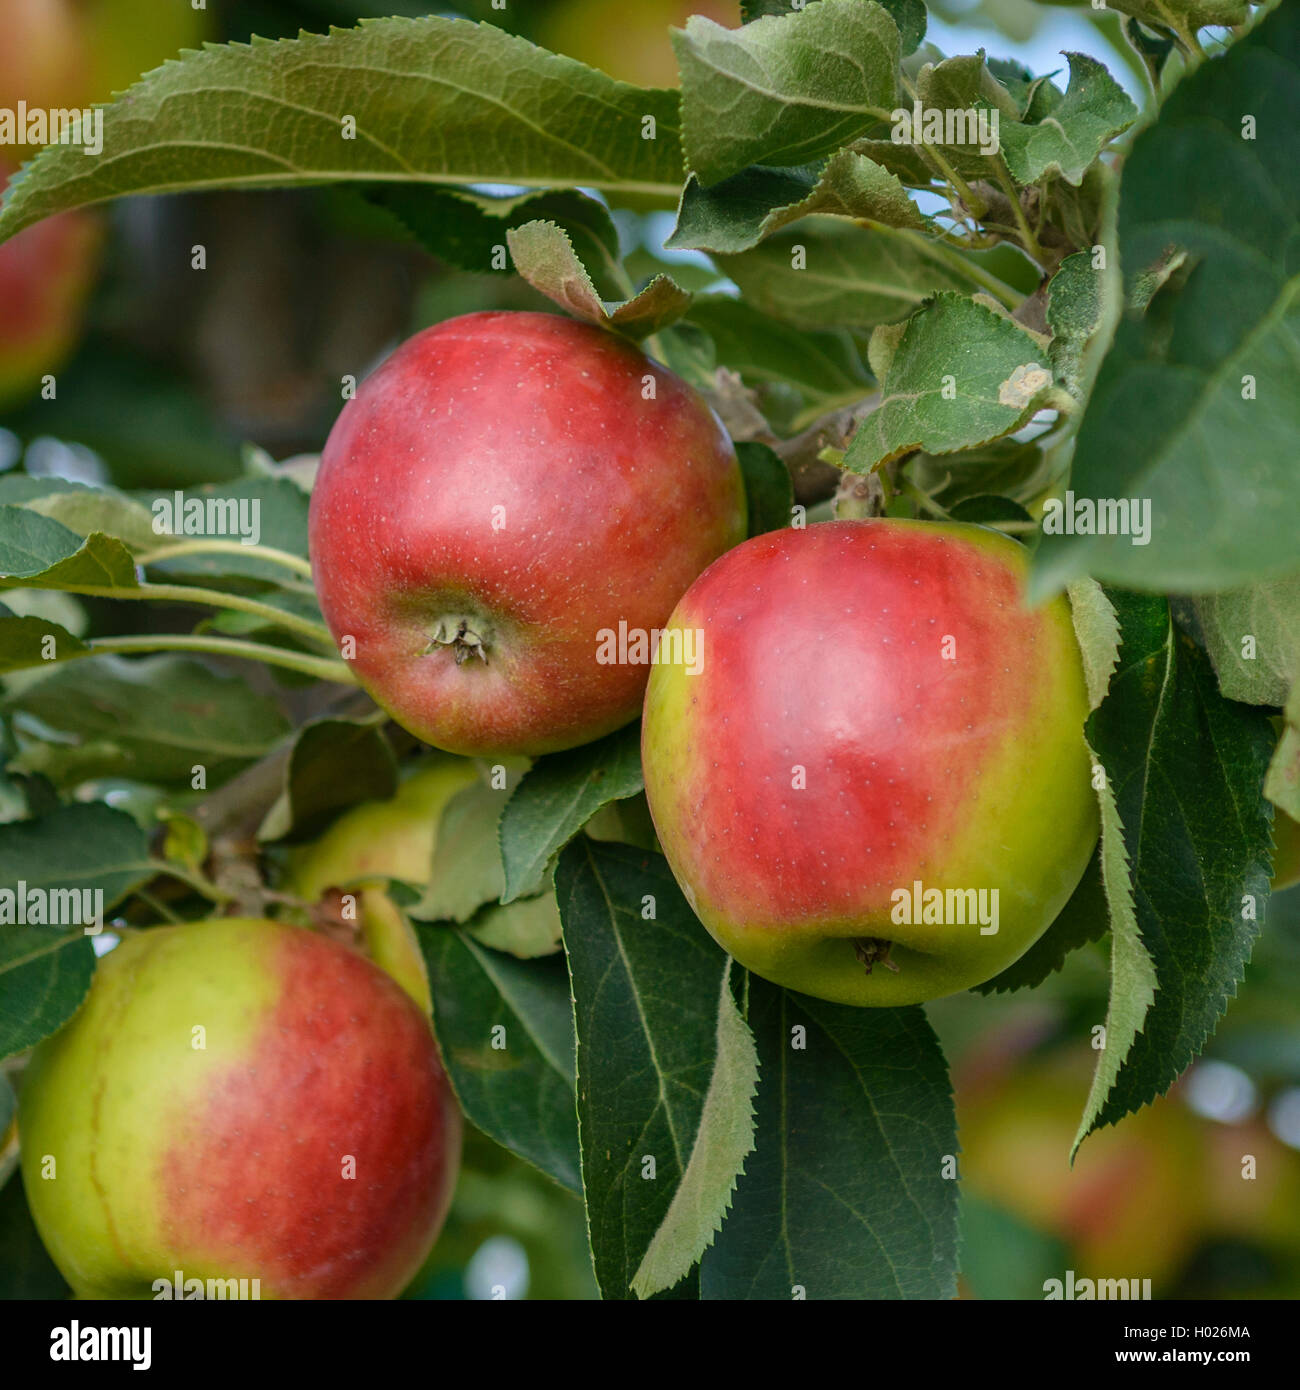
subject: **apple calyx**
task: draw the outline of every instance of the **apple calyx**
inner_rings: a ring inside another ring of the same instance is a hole
[[[899,973],[900,966],[889,958],[893,942],[882,938],[854,938],[853,945],[856,957],[863,964],[865,973],[871,975],[874,964],[881,963],[893,973]]]
[[[477,656],[486,664],[488,660],[487,651],[492,635],[490,631],[484,632],[471,626],[472,618],[460,615],[450,615],[439,618],[433,630],[426,654],[441,646],[451,646],[458,667],[472,656]]]

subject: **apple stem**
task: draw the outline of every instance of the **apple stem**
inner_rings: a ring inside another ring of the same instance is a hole
[[[870,976],[874,964],[880,963],[894,973],[899,973],[900,966],[889,958],[893,942],[883,938],[857,938],[852,941],[856,957],[863,964],[865,973]]]
[[[433,651],[437,646],[452,646],[456,665],[461,665],[472,656],[478,656],[486,665],[488,640],[470,625],[470,618],[456,615],[440,618],[434,628],[426,654]]]

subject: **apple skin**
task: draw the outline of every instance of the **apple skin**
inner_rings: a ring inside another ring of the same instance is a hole
[[[1098,815],[1082,728],[1088,712],[1084,672],[1065,600],[1031,612],[1020,606],[1028,552],[1004,536],[977,526],[882,520],[832,521],[755,537],[711,566],[682,598],[669,627],[703,632],[702,671],[656,664],[647,689],[642,747],[646,792],[659,838],[677,879],[706,928],[741,964],[777,984],[831,1001],[868,1006],[909,1004],[957,992],[991,978],[1022,954],[1046,929],[1077,885],[1098,836]],[[978,925],[894,924],[891,893],[920,881],[925,889],[999,889],[999,931],[981,936]],[[889,942],[894,972],[877,960],[869,974],[856,955],[855,938]],[[793,790],[795,767],[806,768],[806,790]],[[948,637],[955,639],[955,661],[941,655]]]
[[[310,544],[315,584],[325,620],[362,686],[403,728],[450,752],[490,756],[537,755],[590,742],[637,717],[649,668],[596,660],[601,630],[661,628],[693,578],[746,533],[744,488],[734,450],[716,415],[686,384],[611,332],[550,314],[486,311],[452,319],[415,335],[385,361],[344,408],[325,445],[310,504]],[[653,378],[655,399],[642,399],[645,378]]]
[[[255,919],[228,919],[145,931],[128,938],[101,960],[86,1002],[70,1024],[38,1047],[23,1082],[19,1112],[24,1183],[38,1230],[55,1263],[81,1298],[148,1298],[158,1278],[259,1278],[263,1299],[395,1298],[421,1264],[442,1226],[458,1169],[462,1125],[427,1019],[390,978],[355,951],[311,931]],[[206,1050],[191,1049],[192,1029],[206,1029]],[[45,1154],[56,1160],[57,1177],[40,1176]],[[356,1160],[353,1180],[340,1173],[348,1155]]]

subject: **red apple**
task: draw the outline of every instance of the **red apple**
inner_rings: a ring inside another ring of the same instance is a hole
[[[659,838],[675,875],[705,926],[740,963],[778,984],[833,1001],[864,1005],[906,1004],[949,994],[989,979],[1021,955],[1049,925],[1080,879],[1098,835],[1098,815],[1082,728],[1089,706],[1068,604],[1062,599],[1032,613],[1021,605],[1028,552],[984,527],[889,520],[829,522],[757,536],[712,565],[682,598],[668,628],[700,666],[656,664],[647,691],[642,741],[646,791]]]
[[[694,577],[745,534],[744,489],[733,447],[715,415],[685,383],[613,333],[559,316],[487,311],[456,318],[419,333],[388,358],[344,408],[326,443],[311,501],[310,542],[316,590],[329,628],[364,688],[399,724],[436,747],[463,754],[540,754],[589,742],[637,717],[649,666],[610,659],[610,634],[659,630]]]
[[[96,277],[101,228],[95,214],[69,211],[36,224],[0,246],[0,409],[10,408],[31,392],[44,374],[58,370],[80,337],[83,305]],[[0,164],[0,193],[12,172]]]
[[[89,90],[91,60],[77,0],[0,0],[0,106],[16,112],[20,100],[33,110],[84,108],[93,97]],[[35,150],[27,149],[22,157],[27,158]]]
[[[146,931],[130,936],[101,961],[86,1001],[70,1024],[38,1047],[22,1084],[19,1119],[24,1183],[38,1231],[56,1264],[80,1297],[150,1298],[156,1279],[260,1279],[263,1299],[394,1298],[420,1266],[443,1223],[458,1169],[461,1123],[427,1018],[395,982],[358,952],[314,932],[260,920],[229,919]]]

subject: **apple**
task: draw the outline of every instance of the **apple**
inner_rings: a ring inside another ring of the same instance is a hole
[[[80,0],[83,36],[91,54],[89,101],[106,102],[168,59],[178,58],[183,50],[198,50],[212,31],[208,8],[196,9],[190,0]]]
[[[1300,824],[1279,807],[1274,806],[1273,833],[1274,846],[1272,891],[1279,892],[1300,883]]]
[[[428,881],[440,818],[449,799],[477,779],[472,761],[435,754],[403,782],[390,800],[362,803],[341,815],[317,841],[291,850],[279,889],[313,904],[327,899],[333,890],[356,892],[358,926],[369,956],[402,986],[426,1014],[432,1011],[432,998],[423,955],[408,919],[385,891],[391,879],[421,885]]]
[[[1072,1165],[1070,1153],[1096,1057],[1085,1048],[1019,1059],[1000,1073],[973,1080],[963,1068],[955,1083],[963,1181],[969,1190],[1067,1243],[1077,1276],[1095,1278],[1151,1278],[1158,1289],[1173,1278],[1195,1247],[1222,1185],[1208,1180],[1207,1128],[1173,1097],[1160,1098],[1116,1127],[1103,1128],[1085,1139]]]
[[[309,529],[314,580],[326,623],[362,686],[403,728],[450,752],[495,756],[543,754],[589,742],[633,720],[640,707],[648,669],[616,641],[661,629],[687,586],[710,562],[745,536],[745,496],[735,452],[717,417],[685,383],[612,332],[551,314],[483,311],[449,320],[413,336],[388,358],[345,406],[325,445],[311,500]]]
[[[571,56],[618,79],[644,87],[677,87],[678,69],[669,31],[673,27],[682,27],[693,13],[703,15],[728,28],[738,28],[742,17],[737,0],[633,0],[614,7],[605,0],[562,0],[545,8],[538,21],[537,40],[544,48]]]
[[[401,784],[396,794],[388,800],[361,803],[342,814],[315,842],[292,849],[281,886],[284,891],[314,902],[330,888],[345,888],[358,883],[376,887],[392,879],[420,885],[428,880],[440,817],[448,801],[459,791],[478,780],[472,761],[435,754],[423,761]]]
[[[44,375],[59,369],[80,338],[83,308],[96,276],[102,228],[95,214],[73,211],[45,219],[0,245],[0,411],[18,404],[37,386]],[[12,172],[0,164],[0,191]]]
[[[88,100],[87,85],[90,79],[91,55],[86,43],[78,5],[72,0],[0,0],[0,106],[16,112],[21,101],[31,110],[61,110],[84,107]],[[25,147],[22,158],[35,152]]]
[[[698,663],[656,664],[646,694],[642,748],[647,798],[662,847],[689,901],[709,931],[741,964],[777,984],[831,1001],[861,1005],[905,1005],[960,991],[993,977],[1023,953],[1046,929],[1077,885],[1098,837],[1098,815],[1083,730],[1088,704],[1081,658],[1064,598],[1031,612],[1021,605],[1028,552],[1003,535],[977,526],[880,519],[833,521],[757,536],[711,565],[681,599],[664,638]]]
[[[382,970],[348,947],[306,929],[254,919],[227,919],[144,931],[129,937],[100,961],[88,998],[70,1024],[36,1048],[19,1099],[23,1178],[35,1223],[52,1258],[80,1298],[149,1298],[158,1279],[259,1279],[262,1298],[394,1298],[418,1269],[442,1226],[458,1168],[462,1124],[426,1017]]]

